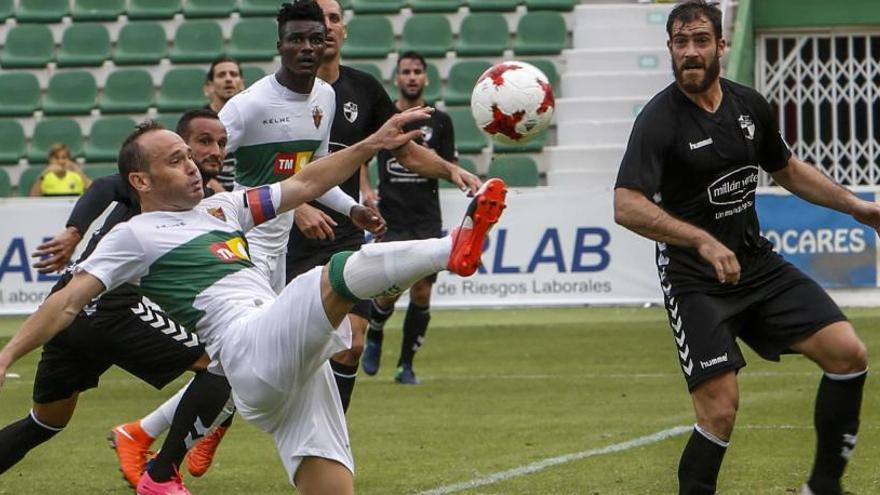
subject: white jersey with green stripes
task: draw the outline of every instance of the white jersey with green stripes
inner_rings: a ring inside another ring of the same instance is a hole
[[[276,294],[251,261],[245,233],[262,222],[273,218],[281,196],[279,184],[243,191],[217,194],[205,199],[194,209],[181,212],[146,212],[116,226],[101,241],[91,256],[78,266],[78,270],[87,272],[99,279],[108,291],[126,282],[136,285],[142,293],[188,329],[195,330],[211,352],[225,328],[247,313],[275,300]]]
[[[227,153],[233,153],[236,159],[235,189],[275,183],[294,174],[311,161],[329,153],[328,146],[331,128],[336,109],[334,91],[328,83],[316,78],[310,94],[296,93],[281,85],[273,74],[269,74],[229,100],[219,114],[228,134]],[[293,212],[289,212],[249,233],[248,240],[254,250],[266,254],[284,254],[290,230],[293,224]]]

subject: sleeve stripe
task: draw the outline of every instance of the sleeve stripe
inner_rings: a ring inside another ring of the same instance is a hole
[[[262,186],[257,188],[248,189],[245,194],[245,198],[252,215],[255,226],[272,219],[277,215],[273,203],[271,193],[270,186]]]

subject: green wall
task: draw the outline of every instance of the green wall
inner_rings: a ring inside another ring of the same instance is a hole
[[[732,46],[727,64],[727,77],[742,84],[752,86],[754,82],[755,50],[755,34],[754,30],[752,0],[740,0],[737,10],[737,16],[735,21],[733,38],[730,42]]]
[[[778,28],[807,27],[821,27],[851,25],[880,25],[880,1],[876,0],[755,0],[753,4],[754,26],[755,30]]]

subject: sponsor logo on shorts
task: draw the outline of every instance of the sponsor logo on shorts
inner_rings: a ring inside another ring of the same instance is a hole
[[[702,369],[705,369],[728,361],[728,353],[723,354],[723,355],[713,358],[708,361],[704,361],[700,360],[700,365]]]
[[[231,263],[249,259],[246,243],[241,237],[235,237],[224,242],[213,243],[210,247],[211,252],[224,263]]]
[[[277,175],[292,175],[298,172],[307,164],[311,161],[313,155],[313,151],[301,151],[299,152],[281,152],[276,154],[274,165],[274,170]]]

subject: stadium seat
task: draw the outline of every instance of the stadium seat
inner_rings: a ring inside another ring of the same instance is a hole
[[[73,21],[115,21],[125,10],[125,0],[74,0],[74,4],[72,14]]]
[[[356,15],[357,14],[397,14],[402,8],[406,6],[406,0],[352,0],[352,7]]]
[[[148,71],[140,69],[122,69],[112,72],[107,78],[98,106],[102,113],[144,113],[153,105],[154,97],[154,84]]]
[[[101,66],[103,62],[111,57],[111,44],[109,32],[103,24],[95,23],[74,23],[65,30],[60,48],[57,54],[56,60],[59,67],[88,66]]]
[[[163,78],[160,88],[157,105],[160,112],[180,112],[204,106],[207,102],[203,92],[206,71],[202,69],[190,68],[176,68],[168,71]]]
[[[480,75],[490,68],[491,64],[486,61],[465,60],[459,62],[452,66],[449,73],[446,89],[444,96],[444,100],[447,105],[469,105],[472,92],[475,84]]]
[[[533,65],[542,71],[548,78],[554,90],[555,97],[559,98],[559,73],[554,62],[548,59],[535,59],[529,60],[527,59],[522,61]]]
[[[66,144],[70,149],[72,157],[77,157],[81,155],[83,137],[80,126],[73,118],[49,118],[41,120],[36,124],[27,157],[30,163],[47,163],[49,150],[53,144],[60,143]]]
[[[495,143],[494,150],[495,153],[536,153],[542,151],[547,139],[547,131],[545,131],[540,134],[525,144],[509,145],[505,144]]]
[[[390,20],[384,16],[359,16],[351,19],[347,26],[348,38],[343,47],[343,58],[384,58],[393,50],[394,34]]]
[[[239,62],[252,61],[271,61],[277,52],[276,46],[277,38],[277,25],[274,20],[261,18],[241,19],[234,25],[230,41],[229,55]]]
[[[480,153],[487,145],[487,137],[476,125],[469,107],[451,107],[446,110],[452,120],[455,137],[455,141],[456,147],[460,153]]]
[[[416,13],[453,13],[457,12],[460,6],[464,3],[463,0],[410,0],[409,3],[410,8]]]
[[[382,77],[381,70],[376,64],[370,63],[355,63],[351,64],[345,64],[354,69],[356,69],[365,72],[373,76],[377,81],[382,82],[384,81],[384,78]]]
[[[164,20],[173,18],[175,14],[181,10],[180,0],[129,0],[127,15],[130,20],[141,20],[145,19],[160,20]]]
[[[178,122],[182,114],[178,113],[174,113],[170,114],[160,114],[156,116],[155,120],[164,126],[166,129],[175,130]]]
[[[458,161],[459,166],[467,171],[477,175],[476,167],[473,161],[467,158],[460,157]],[[441,179],[438,182],[440,188],[458,188],[455,184],[450,181]]]
[[[28,23],[53,23],[60,22],[64,16],[69,15],[69,0],[19,0],[15,16],[17,22]]]
[[[45,115],[85,115],[90,113],[91,109],[95,107],[97,99],[97,83],[92,73],[84,70],[67,72],[60,72],[51,77],[42,107]]]
[[[91,179],[93,180],[110,175],[115,174],[119,172],[118,166],[115,162],[113,163],[87,164],[82,167],[83,172]],[[117,156],[114,155],[113,160],[117,160]]]
[[[128,134],[134,129],[135,123],[130,117],[112,116],[98,118],[92,126],[88,143],[85,147],[85,157],[87,162],[107,162],[116,160],[121,146]],[[89,174],[91,178],[95,177]]]
[[[186,18],[222,18],[229,17],[237,6],[237,0],[187,0],[183,8],[183,13]]]
[[[18,187],[18,192],[19,196],[26,197],[30,195],[30,190],[32,186],[36,181],[42,172],[43,168],[42,166],[30,166],[23,170],[23,171],[19,178]]]
[[[428,81],[428,86],[424,88],[423,98],[427,103],[432,104],[442,99],[442,82],[437,65],[428,61],[427,73]],[[399,91],[395,84],[396,82],[396,67],[393,66],[390,76],[389,83],[387,90],[392,99],[396,99],[399,95]]]
[[[172,63],[210,62],[222,55],[224,47],[223,33],[218,23],[212,20],[184,21],[177,29],[174,40],[174,44],[169,55]]]
[[[4,68],[44,68],[52,60],[54,53],[54,42],[52,33],[46,25],[18,25],[12,28],[8,32],[4,48],[0,57],[0,65]]]
[[[567,11],[572,11],[578,2],[578,0],[524,0],[528,11],[548,10]]]
[[[404,25],[399,53],[403,53],[411,50],[418,52],[425,57],[444,57],[452,44],[452,32],[450,23],[444,14],[421,14],[409,17]]]
[[[8,173],[4,169],[0,169],[0,197],[8,197],[12,195],[12,190],[11,181]]]
[[[521,155],[514,155],[510,156],[500,155],[496,155],[492,160],[490,164],[487,176],[490,178],[497,177],[503,179],[509,187],[534,187],[539,185],[539,174],[537,166],[533,159],[527,156]]]
[[[501,14],[495,13],[473,13],[465,17],[461,24],[456,52],[460,56],[501,56],[506,48],[509,40],[509,30],[507,22]]]
[[[485,11],[506,12],[511,12],[515,11],[520,0],[468,0],[468,7],[471,12]]]
[[[559,12],[528,12],[520,18],[517,29],[517,34],[514,46],[514,54],[519,55],[555,55],[560,53],[566,44],[568,34],[564,19]]]
[[[2,22],[9,18],[13,16],[13,0],[0,0],[0,22]]]
[[[261,67],[257,66],[243,66],[242,69],[243,74],[242,75],[245,83],[245,87],[248,87],[252,84],[266,75],[266,73]]]
[[[16,119],[2,119],[0,122],[0,164],[14,164],[25,155],[26,149],[26,139],[22,125]]]
[[[281,1],[277,0],[240,0],[238,9],[241,16],[252,16],[275,17],[280,9]]]
[[[40,98],[41,92],[38,79],[35,75],[27,72],[9,72],[0,74],[0,116],[29,116],[40,107]]]
[[[136,22],[126,23],[120,31],[115,52],[113,58],[114,63],[118,65],[156,65],[165,56],[167,49],[167,34],[160,23],[147,21],[149,22]]]

